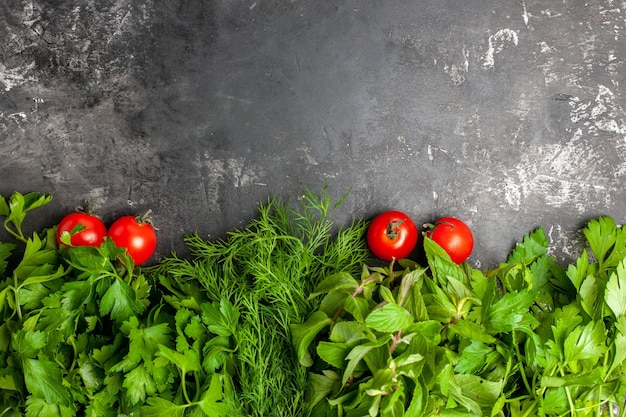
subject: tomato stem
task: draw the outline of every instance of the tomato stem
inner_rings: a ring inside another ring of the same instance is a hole
[[[75,209],[76,212],[84,213],[96,217],[101,218],[95,214],[94,214],[97,208],[97,205],[92,203],[90,200],[86,199],[83,205],[76,206]]]
[[[395,219],[390,220],[387,226],[387,229],[386,234],[391,240],[395,240],[399,235],[399,228],[407,219],[400,219],[393,218]]]
[[[136,220],[138,224],[143,225],[148,224],[152,226],[155,230],[159,230],[155,226],[151,217],[150,216],[152,212],[152,209],[149,209],[143,214],[135,217]]]

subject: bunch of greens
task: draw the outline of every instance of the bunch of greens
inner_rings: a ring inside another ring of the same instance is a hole
[[[626,231],[607,216],[590,221],[583,231],[589,246],[573,264],[563,267],[549,256],[546,235],[540,228],[525,237],[498,268],[484,271],[453,263],[445,251],[425,237],[426,267],[407,260],[385,266],[366,266],[369,256],[364,237],[368,223],[358,219],[345,229],[336,230],[330,218],[345,196],[333,204],[325,189],[318,195],[305,190],[297,204],[270,199],[246,227],[229,233],[226,238],[210,242],[195,235],[187,237],[190,258],[169,257],[151,268],[136,268],[131,258],[108,239],[99,247],[71,247],[69,233],[58,248],[53,227],[27,235],[23,227],[28,213],[48,203],[51,197],[33,193],[0,198],[0,217],[13,242],[0,242],[0,417],[131,416],[155,417],[320,416],[626,416]]]
[[[0,243],[0,412],[1,416],[74,416],[78,413],[93,416],[122,415],[139,403],[140,390],[120,366],[125,356],[131,356],[128,342],[122,329],[129,328],[129,321],[145,312],[149,304],[149,286],[143,275],[136,273],[127,254],[108,241],[100,247],[78,247],[62,250],[57,247],[54,227],[26,237],[22,227],[27,213],[48,203],[51,198],[37,193],[25,194],[15,193],[8,199],[0,198],[0,215],[5,216],[4,227],[19,243]],[[128,371],[139,372],[137,366],[128,366]]]
[[[0,198],[0,215],[4,217],[4,227],[15,241],[0,244],[0,416],[50,417],[83,415],[96,417],[119,416],[303,416],[306,369],[299,365],[291,343],[289,324],[305,319],[315,307],[307,296],[323,277],[335,271],[354,272],[369,256],[363,239],[366,223],[360,219],[348,228],[336,231],[329,217],[342,200],[333,204],[325,189],[319,196],[306,190],[299,205],[272,200],[259,208],[259,217],[242,230],[232,231],[226,239],[210,243],[192,235],[187,239],[193,258],[185,261],[174,256],[149,269],[135,268],[131,258],[108,239],[99,247],[71,247],[68,233],[61,248],[57,246],[55,226],[26,236],[22,229],[27,213],[48,203],[52,198],[35,193]]]
[[[484,272],[451,262],[446,253],[427,237],[424,243],[429,268],[402,261],[403,269],[396,271],[393,264],[388,268],[365,268],[359,277],[343,272],[328,277],[312,292],[311,297],[320,298],[320,307],[302,323],[292,325],[293,338],[301,364],[310,368],[307,398],[313,416],[601,416],[625,416],[626,302],[626,230],[617,227],[611,218],[603,217],[589,222],[584,230],[593,258],[585,250],[574,265],[563,269],[547,254],[548,242],[541,228],[527,236],[497,269]]]
[[[259,216],[243,229],[230,232],[227,238],[215,241],[204,240],[196,235],[186,238],[192,259],[168,258],[150,271],[165,288],[164,297],[190,324],[179,329],[177,338],[192,337],[201,329],[209,335],[189,350],[198,354],[202,363],[195,371],[219,376],[223,389],[224,400],[228,405],[228,416],[304,416],[306,409],[304,394],[307,382],[307,369],[299,364],[291,341],[290,324],[304,321],[316,307],[315,301],[308,298],[312,290],[328,275],[336,272],[355,273],[369,257],[364,237],[367,224],[361,219],[334,234],[330,215],[346,196],[334,205],[324,189],[320,196],[305,190],[298,206],[273,199],[259,207]]]

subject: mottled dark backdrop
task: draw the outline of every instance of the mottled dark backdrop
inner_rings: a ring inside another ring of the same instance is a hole
[[[472,263],[485,267],[503,260],[516,240],[539,225],[545,228],[562,260],[578,254],[578,230],[588,218],[603,214],[613,215],[619,223],[626,221],[626,102],[623,91],[626,80],[626,2],[614,0],[567,1],[543,0],[491,1],[401,0],[395,1],[255,0],[136,1],[122,0],[3,0],[0,6],[0,193],[6,196],[15,190],[51,193],[55,200],[37,224],[49,225],[87,198],[96,204],[107,223],[118,215],[152,210],[161,234],[157,257],[184,250],[182,237],[197,230],[204,236],[220,236],[231,227],[242,226],[255,212],[256,204],[272,195],[296,198],[303,183],[316,191],[327,181],[334,196],[352,187],[352,194],[336,217],[340,224],[390,208],[408,211],[419,224],[447,213],[465,219],[475,231],[477,244]]]

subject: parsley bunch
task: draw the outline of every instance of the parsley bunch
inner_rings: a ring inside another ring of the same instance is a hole
[[[33,193],[23,195],[15,192],[8,200],[0,198],[0,215],[5,216],[4,227],[19,243],[0,243],[0,388],[0,416],[73,416],[80,414],[95,416],[126,415],[139,405],[142,396],[119,364],[132,355],[124,330],[132,326],[132,320],[144,313],[149,305],[150,286],[143,275],[136,273],[127,254],[108,241],[100,247],[73,247],[63,251],[57,247],[54,227],[26,237],[21,227],[27,213],[48,203],[51,197]],[[140,373],[139,363],[134,363],[125,370]]]

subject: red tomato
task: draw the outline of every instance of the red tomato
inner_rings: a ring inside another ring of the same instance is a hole
[[[114,221],[109,228],[108,235],[119,248],[125,248],[136,265],[144,264],[153,254],[156,248],[157,239],[155,230],[151,223],[145,220],[141,217],[127,216],[123,216]]]
[[[417,244],[419,233],[413,221],[404,213],[397,211],[388,211],[380,214],[374,218],[367,230],[367,239],[368,245],[373,254],[382,260],[389,261],[393,259],[402,259],[407,257],[413,250]]]
[[[425,234],[429,237],[445,250],[453,261],[457,264],[464,262],[470,255],[473,249],[474,242],[472,233],[470,229],[465,223],[458,219],[453,217],[443,217],[436,222],[433,229]]]
[[[74,246],[100,246],[103,242],[107,232],[106,228],[102,221],[96,216],[81,212],[75,212],[67,215],[61,220],[58,226],[56,235],[59,246],[63,245],[60,238],[65,231],[71,234],[70,242]],[[85,229],[72,234],[72,230],[76,230],[79,225]]]

